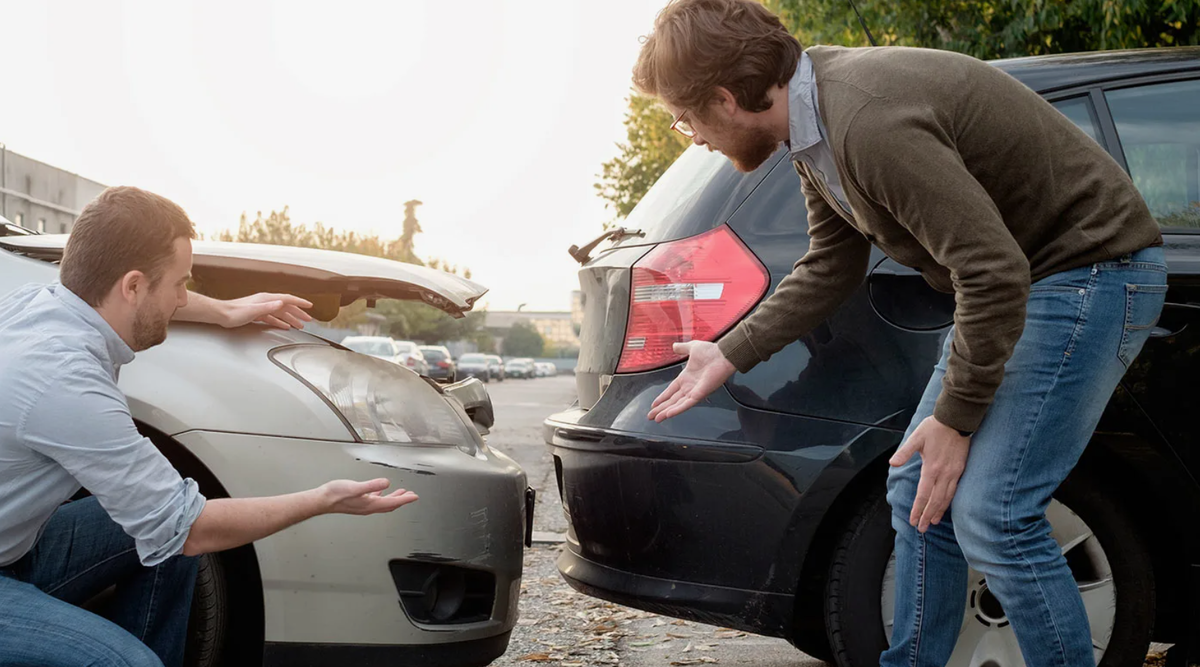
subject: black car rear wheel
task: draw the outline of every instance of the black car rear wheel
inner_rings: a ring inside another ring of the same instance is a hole
[[[1085,598],[1100,667],[1141,667],[1151,639],[1155,600],[1152,560],[1129,513],[1104,495],[1102,483],[1077,471],[1058,489],[1047,515]],[[890,510],[882,489],[869,495],[848,525],[833,557],[826,588],[825,614],[828,637],[838,665],[845,667],[878,666],[880,653],[888,646],[894,600],[893,532],[890,521]],[[988,599],[982,576],[971,569],[964,629],[948,667],[982,664],[997,667],[1024,667],[1010,623],[985,622],[989,615],[973,608],[971,600],[980,605]]]

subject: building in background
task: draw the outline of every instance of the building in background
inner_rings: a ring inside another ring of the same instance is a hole
[[[558,354],[565,356],[577,355],[580,345],[577,329],[572,312],[562,311],[497,311],[487,310],[484,327],[497,341],[498,348],[503,354],[503,339],[515,323],[522,322],[530,324],[544,339],[548,347],[552,347]]]
[[[68,233],[82,208],[102,192],[106,186],[91,180],[8,150],[0,143],[0,215],[19,226],[43,233]]]

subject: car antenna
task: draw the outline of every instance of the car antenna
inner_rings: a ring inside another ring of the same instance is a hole
[[[849,3],[856,15],[866,34],[871,46],[878,46],[874,38],[861,14],[857,8],[853,0],[848,0]]]

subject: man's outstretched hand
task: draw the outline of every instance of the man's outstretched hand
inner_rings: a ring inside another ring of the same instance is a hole
[[[261,293],[221,303],[227,319],[222,323],[224,327],[233,328],[256,322],[283,329],[302,329],[305,323],[314,319],[303,309],[312,308],[313,304],[305,299],[287,294]]]
[[[684,343],[674,343],[673,352],[689,357],[687,363],[683,371],[653,403],[648,417],[657,422],[673,417],[689,409],[714,391],[736,372],[735,367],[725,357],[716,343],[701,341],[693,341]]]
[[[418,496],[414,492],[398,489],[386,495],[382,492],[387,489],[390,483],[387,479],[381,478],[364,482],[345,480],[337,480],[326,483],[318,489],[324,498],[328,513],[348,514],[362,516],[390,512],[418,500]]]

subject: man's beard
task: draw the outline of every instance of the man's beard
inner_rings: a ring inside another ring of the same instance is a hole
[[[134,343],[133,347],[135,352],[143,351],[164,342],[167,335],[167,330],[170,316],[166,316],[149,306],[139,309],[135,316],[133,331]]]
[[[731,139],[727,142],[727,145],[717,149],[728,157],[738,170],[746,173],[754,171],[770,158],[778,148],[780,142],[773,137],[768,129],[763,127],[754,126],[752,127],[729,127]]]

